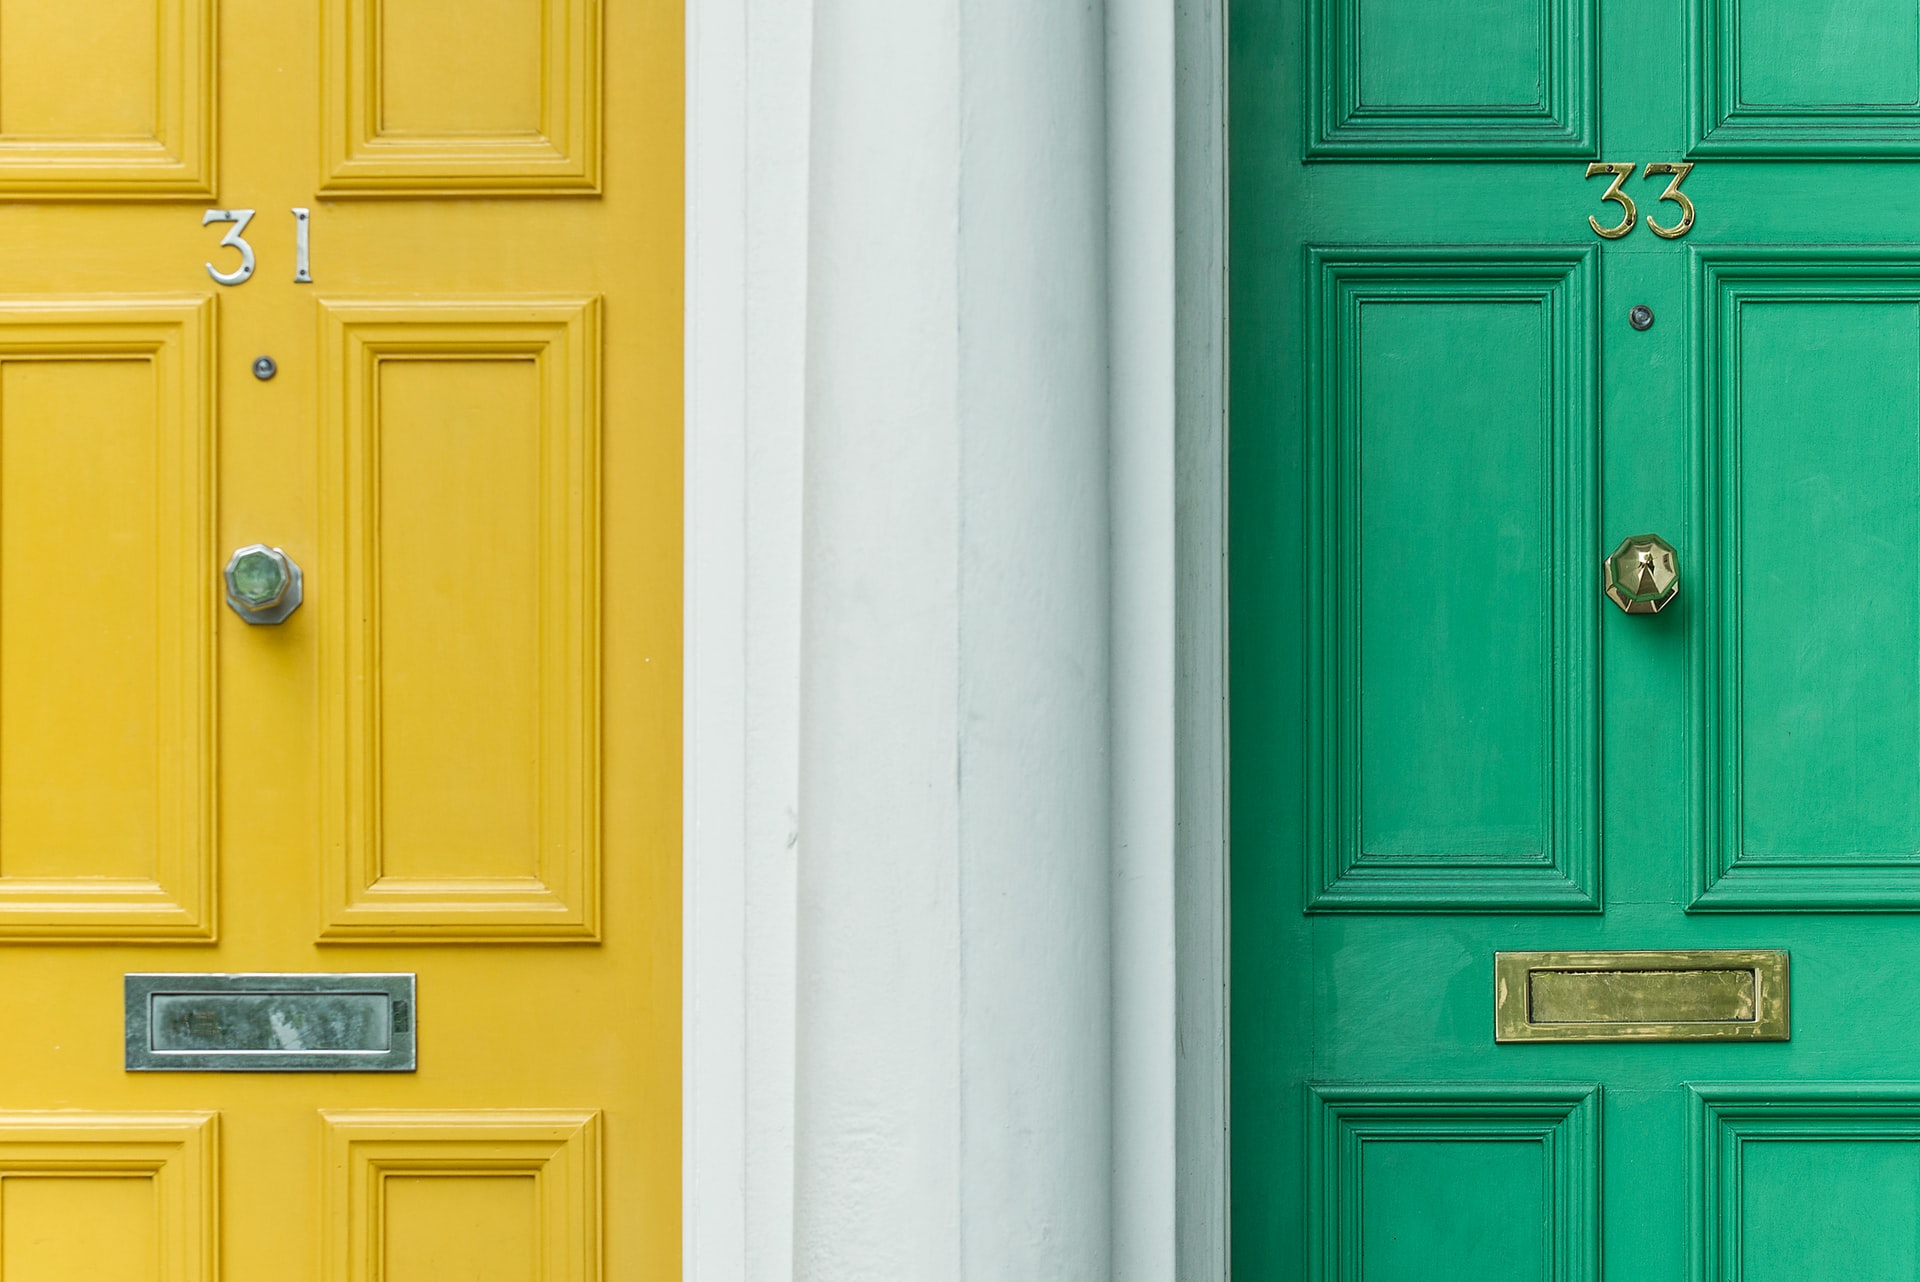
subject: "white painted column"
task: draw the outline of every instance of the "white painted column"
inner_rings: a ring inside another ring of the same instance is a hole
[[[826,1282],[1110,1278],[1111,1067],[1107,396],[1103,34],[1100,7],[1011,0],[815,0],[801,667],[794,1276]]]
[[[1175,1208],[1176,1134],[1175,975],[1175,618],[1167,606],[1174,596],[1175,456],[1174,13],[1167,0],[1107,0],[1110,379],[1110,478],[1113,510],[1112,669],[1114,1036],[1113,1282],[1160,1282],[1178,1277]]]
[[[1081,6],[993,0],[688,0],[685,1275],[689,1282],[1220,1279],[1225,1277],[1223,561],[1223,114],[1219,0],[1108,0]]]
[[[687,8],[686,331],[686,662],[684,766],[683,1275],[690,1282],[791,1282],[793,1271],[795,964],[797,847],[801,460],[803,449],[811,0],[689,0]]]

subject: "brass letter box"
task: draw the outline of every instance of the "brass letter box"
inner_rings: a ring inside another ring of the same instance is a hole
[[[1788,954],[1775,950],[1607,952],[1511,952],[1495,954],[1495,1041],[1660,1041],[1727,1040],[1782,1041],[1789,1039]]]

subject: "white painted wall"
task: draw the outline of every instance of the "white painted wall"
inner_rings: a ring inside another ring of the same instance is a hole
[[[704,1281],[1224,1277],[1224,1066],[1220,702],[1220,185],[1217,0],[1123,0],[1068,6],[1006,0],[689,0],[686,1276]]]

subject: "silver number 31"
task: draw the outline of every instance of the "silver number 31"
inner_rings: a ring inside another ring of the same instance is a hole
[[[202,226],[218,223],[235,224],[224,233],[220,246],[237,250],[240,256],[239,266],[230,272],[223,272],[209,262],[204,265],[214,281],[225,286],[236,286],[246,281],[254,274],[256,263],[254,250],[243,234],[257,211],[250,209],[208,209],[203,216]],[[309,209],[296,207],[291,210],[295,218],[296,283],[310,283]]]

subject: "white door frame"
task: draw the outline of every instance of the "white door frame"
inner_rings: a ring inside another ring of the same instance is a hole
[[[688,0],[686,168],[683,1251],[688,1282],[783,1282],[808,1275],[793,1255],[795,928],[799,782],[802,465],[804,449],[812,0]],[[1227,1277],[1225,571],[1225,0],[1107,0],[1109,315],[1110,406],[1112,786],[1112,1254],[1115,1277],[1205,1281]]]

